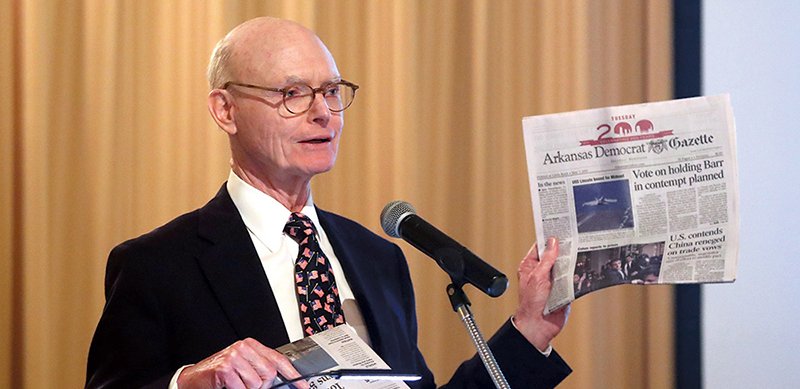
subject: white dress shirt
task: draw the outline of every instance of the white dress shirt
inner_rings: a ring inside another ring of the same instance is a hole
[[[298,244],[282,231],[292,212],[276,200],[241,180],[235,173],[231,172],[227,184],[227,189],[247,228],[257,252],[278,305],[289,338],[292,342],[304,338],[295,290],[295,261],[298,255]],[[339,292],[346,321],[364,341],[370,344],[366,326],[340,263],[320,222],[311,195],[301,212],[311,219],[317,230],[320,247],[330,261]]]
[[[231,171],[226,186],[228,191],[246,226],[265,272],[282,317],[285,328],[291,343],[304,337],[294,283],[294,266],[298,253],[298,244],[282,231],[292,212],[273,198],[248,184]],[[353,294],[340,263],[320,222],[310,195],[301,212],[310,218],[316,227],[320,247],[330,262],[339,293],[347,325],[353,328],[360,338],[371,345],[366,326]],[[170,389],[178,389],[177,379],[183,369],[191,365],[180,367],[170,382]]]

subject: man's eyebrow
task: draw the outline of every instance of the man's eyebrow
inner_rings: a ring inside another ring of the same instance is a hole
[[[285,83],[288,84],[301,83],[305,83],[308,82],[304,79],[300,77],[296,76],[289,76],[285,78]]]
[[[310,85],[310,83],[307,79],[297,76],[287,76],[285,79],[285,84],[287,85],[301,83],[305,84]],[[340,75],[336,75],[327,80],[321,83],[324,84],[341,81],[342,79]]]

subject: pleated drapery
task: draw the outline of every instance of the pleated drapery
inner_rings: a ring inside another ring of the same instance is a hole
[[[103,306],[105,258],[115,244],[148,231],[208,201],[228,175],[229,152],[226,139],[207,114],[205,68],[213,45],[233,26],[255,16],[268,15],[293,19],[317,31],[333,53],[344,78],[362,85],[353,106],[346,112],[345,128],[336,169],[314,180],[314,199],[320,207],[348,216],[379,233],[378,215],[385,203],[398,198],[411,202],[423,216],[510,276],[512,284],[504,296],[493,300],[467,287],[479,325],[488,337],[516,307],[516,268],[535,238],[521,126],[523,116],[671,98],[671,1],[624,0],[320,1],[216,1],[0,0],[0,387],[53,388],[82,386],[89,342]],[[603,290],[576,301],[567,328],[554,345],[576,371],[562,384],[563,388],[668,388],[673,386],[672,290],[668,287],[622,287]],[[448,280],[435,263],[402,242],[415,282],[422,352],[441,381],[474,352],[466,332],[444,293]],[[499,221],[517,220],[515,229],[495,227]]]

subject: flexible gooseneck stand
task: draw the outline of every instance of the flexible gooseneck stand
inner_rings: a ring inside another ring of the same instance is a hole
[[[469,307],[470,303],[462,288],[462,285],[455,281],[447,287],[447,293],[452,306],[455,312],[459,313],[466,328],[488,373],[492,379],[497,389],[510,389],[509,385],[477,325]]]

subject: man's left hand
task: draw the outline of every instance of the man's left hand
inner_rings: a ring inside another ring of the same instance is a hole
[[[518,270],[519,284],[519,305],[514,316],[514,324],[524,337],[540,351],[546,350],[552,340],[563,328],[566,323],[570,308],[569,304],[544,316],[544,310],[552,288],[551,270],[558,255],[558,242],[556,238],[550,237],[547,242],[545,250],[540,258],[538,252],[538,247],[535,242],[521,263]]]

